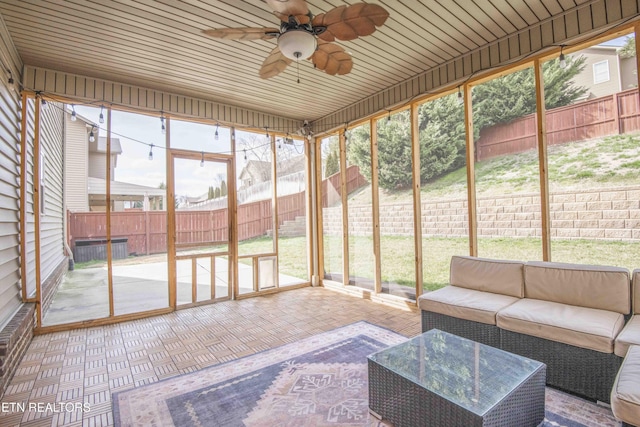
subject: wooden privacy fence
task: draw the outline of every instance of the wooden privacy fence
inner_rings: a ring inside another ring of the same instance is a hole
[[[322,207],[327,207],[332,206],[341,201],[341,195],[340,174],[339,172],[328,177],[322,181],[321,189],[322,193]],[[369,183],[365,177],[359,172],[359,167],[355,165],[347,166],[346,173],[346,186],[347,194],[349,194],[353,191]]]
[[[611,135],[627,133],[640,130],[640,106],[638,88],[629,90],[571,105],[546,111],[547,145],[553,145]],[[480,137],[476,143],[476,160],[479,161],[502,155],[517,153],[536,148],[537,144],[537,119],[535,113],[520,118],[508,123],[494,126],[480,130]]]
[[[128,211],[126,212],[111,212],[111,238],[127,238],[127,253],[141,255],[167,252],[167,211]],[[176,244],[195,244],[228,240],[228,208],[206,211],[176,211]],[[273,228],[272,200],[269,199],[238,205],[238,237],[240,241],[264,235]],[[76,240],[97,240],[106,239],[106,214],[102,212],[68,212],[68,239],[70,247],[74,250]],[[278,225],[304,215],[306,211],[305,191],[277,198],[278,208]],[[360,173],[357,166],[350,166],[347,170],[347,191],[351,192],[368,182]],[[323,207],[329,199],[327,190],[340,193],[340,176],[336,174],[323,181]],[[327,180],[332,183],[327,186]]]
[[[127,238],[128,254],[144,255],[167,252],[167,211],[137,211],[135,212],[111,212],[111,238]],[[228,208],[207,211],[176,211],[176,244],[195,244],[228,240]],[[271,199],[238,205],[238,233],[239,241],[264,235],[267,231],[272,229],[272,216]],[[102,212],[88,212],[76,213],[68,212],[68,238],[70,246],[74,250],[76,241],[106,239],[106,214]],[[284,215],[280,215],[279,225],[287,219],[305,215],[305,198],[303,192],[277,198],[280,206],[286,207]]]

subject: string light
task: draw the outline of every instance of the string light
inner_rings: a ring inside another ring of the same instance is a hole
[[[460,86],[458,86],[458,92],[457,99],[459,104],[463,104],[464,103],[464,99],[462,94]]]
[[[201,152],[201,156],[202,156],[201,158],[200,167],[204,167],[205,163],[204,154],[204,152]]]
[[[265,127],[265,135],[268,140],[270,136],[268,132],[268,127]]]
[[[219,135],[218,128],[219,130],[219,125],[220,124],[216,123],[216,127],[214,135],[214,138],[217,142],[219,139]]]
[[[41,103],[40,107],[42,111],[44,111],[48,110],[48,104],[46,100],[41,98]]]
[[[153,151],[154,144],[151,144],[150,146],[150,150],[148,156],[148,160],[153,160],[153,154],[152,149]]]
[[[111,134],[117,136],[125,138],[137,143],[150,147],[150,153],[152,153],[152,145],[157,149],[166,149],[165,147],[159,146],[116,132],[115,133],[112,129]],[[103,128],[96,123],[92,123],[89,135],[89,142],[95,142],[97,136],[96,132]],[[249,148],[249,151],[254,152],[257,150],[270,146],[271,142],[265,143]],[[42,98],[42,92],[36,90],[35,94],[37,99],[44,101]],[[57,108],[64,112],[66,107],[64,106],[59,106],[55,104],[51,104],[53,108]],[[245,164],[248,160],[247,148],[243,149],[244,154]],[[222,151],[217,154],[234,154],[234,151]],[[232,141],[236,140],[234,131],[230,135]],[[69,104],[72,109],[72,115],[75,110],[75,104]],[[88,103],[83,105],[92,106],[96,104]],[[286,138],[283,142],[287,143]]]
[[[387,120],[388,122],[391,121],[391,112],[389,109],[388,114]]]
[[[71,117],[71,121],[75,122],[77,120],[77,116],[74,105],[72,103],[71,108],[72,108]]]
[[[99,117],[99,122],[100,124],[104,124],[105,119],[104,118],[103,109],[104,111],[104,106],[101,106],[101,109]]]
[[[567,64],[565,56],[563,52],[564,45],[560,45],[559,65],[559,66],[561,69],[565,69],[567,66]]]

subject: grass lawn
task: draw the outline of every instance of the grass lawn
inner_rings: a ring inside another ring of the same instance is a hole
[[[640,268],[640,243],[612,241],[582,240],[552,240],[552,260],[559,262],[594,264],[624,267],[631,271],[635,268]],[[435,290],[449,283],[449,266],[452,255],[468,255],[469,251],[467,238],[423,238],[423,281],[425,290]],[[381,258],[382,280],[408,286],[415,286],[414,247],[413,238],[409,236],[381,236]],[[480,238],[478,242],[479,257],[529,261],[542,259],[541,240],[536,238]],[[350,252],[350,276],[373,278],[373,243],[371,238],[350,236],[350,243],[356,250]],[[341,274],[342,259],[339,252],[331,253],[325,252],[325,260],[329,260],[329,266],[339,266],[336,270],[327,269],[327,272]],[[335,248],[341,239],[336,236],[325,236],[325,240],[333,241],[331,246]],[[357,254],[356,260],[352,260],[352,254]]]
[[[623,134],[589,140],[550,146],[548,150],[548,175],[551,192],[630,185],[637,185],[640,181],[640,134]],[[501,156],[477,162],[475,166],[476,191],[478,197],[519,193],[536,193],[540,192],[539,175],[539,164],[537,150],[530,150],[525,152]],[[421,196],[422,200],[443,199],[466,199],[467,184],[466,167],[462,167],[437,178],[421,184]],[[379,194],[381,203],[412,202],[412,188],[389,191],[381,189]],[[350,204],[371,204],[371,187],[367,186],[350,195]]]
[[[552,260],[559,262],[563,262],[617,266],[632,270],[640,267],[640,243],[613,241],[583,240],[557,240],[552,240]],[[467,255],[469,251],[467,238],[423,238],[423,281],[425,290],[435,290],[449,283],[449,266],[452,255]],[[412,236],[381,236],[381,265],[383,281],[411,287],[415,286],[414,241]],[[478,243],[479,257],[530,261],[542,259],[541,240],[536,238],[480,238]],[[279,239],[279,261],[280,273],[292,276],[304,280],[308,280],[306,247],[307,241],[305,237],[284,237]],[[373,279],[374,273],[373,239],[369,237],[350,236],[350,274],[351,278]],[[325,236],[325,269],[327,273],[342,274],[341,238],[337,236]],[[239,242],[240,253],[245,254],[251,253],[255,254],[272,252],[272,238],[262,237]],[[77,269],[107,265],[103,260],[76,264]],[[166,260],[166,255],[151,255],[148,260]],[[128,262],[144,262],[143,257],[137,257]],[[125,260],[116,260],[120,263],[127,263]],[[240,262],[250,263],[249,259]]]
[[[278,261],[280,273],[305,280],[309,280],[308,276],[307,259],[307,241],[306,237],[280,237],[278,240],[279,256]],[[239,254],[250,254],[273,253],[273,239],[270,237],[260,237],[239,242]],[[250,265],[251,260],[247,258],[239,261]]]

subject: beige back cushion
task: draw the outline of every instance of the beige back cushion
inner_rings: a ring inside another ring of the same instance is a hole
[[[630,281],[628,269],[614,267],[556,263],[550,262],[529,262],[524,266],[525,288],[525,297],[530,298],[561,303],[578,306],[612,311],[624,314],[630,314]]]
[[[640,269],[634,269],[632,276],[632,287],[633,309],[633,313],[640,314]]]
[[[524,263],[515,261],[509,261],[486,259],[474,257],[462,256],[453,256],[451,260],[450,273],[450,284],[455,286],[521,298],[524,296],[523,270]]]

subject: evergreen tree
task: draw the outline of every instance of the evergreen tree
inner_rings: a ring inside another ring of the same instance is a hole
[[[534,70],[530,67],[489,81],[473,88],[473,102],[474,132],[479,132],[480,129],[502,123],[506,123],[523,116],[534,113],[536,109],[536,100]],[[570,104],[588,91],[585,87],[575,87],[572,82],[573,77],[583,70],[586,58],[582,56],[578,57],[567,55],[566,60],[567,66],[561,69],[558,58],[543,63],[543,77],[545,88],[545,109],[551,109]]]
[[[221,197],[221,189],[218,187],[216,187],[214,191],[214,198],[216,199]]]
[[[228,192],[227,186],[225,180],[222,180],[220,188],[220,193],[222,198],[223,197],[227,196]]]
[[[629,35],[625,40],[625,44],[620,48],[619,53],[620,57],[624,59],[631,58],[636,56],[636,50],[635,39],[634,35]]]
[[[325,176],[331,176],[339,171],[339,156],[336,149],[332,149],[326,157],[325,162]]]
[[[418,111],[419,116],[420,146],[420,174],[422,183],[463,166],[465,162],[466,142],[464,119],[464,111],[457,98],[457,94],[453,94],[421,105]]]
[[[423,183],[463,166],[465,162],[466,141],[463,105],[458,102],[457,93],[422,104],[419,109],[420,176]],[[472,94],[474,137],[478,138],[480,129],[513,120],[536,111],[535,79],[533,69],[528,68],[490,81],[474,87]],[[378,121],[379,186],[386,189],[407,188],[412,182],[411,134],[408,111]],[[572,103],[586,92],[586,88],[574,86],[571,79],[584,68],[585,57],[567,56],[567,67],[561,68],[557,59],[546,62],[543,66],[543,77],[545,84],[545,103],[547,110]],[[348,161],[359,166],[362,174],[370,180],[371,175],[369,129],[365,126],[352,130],[347,146]],[[327,155],[325,167],[332,161]]]
[[[209,186],[208,191],[208,197],[207,197],[209,200],[214,198],[214,190],[212,186]]]

